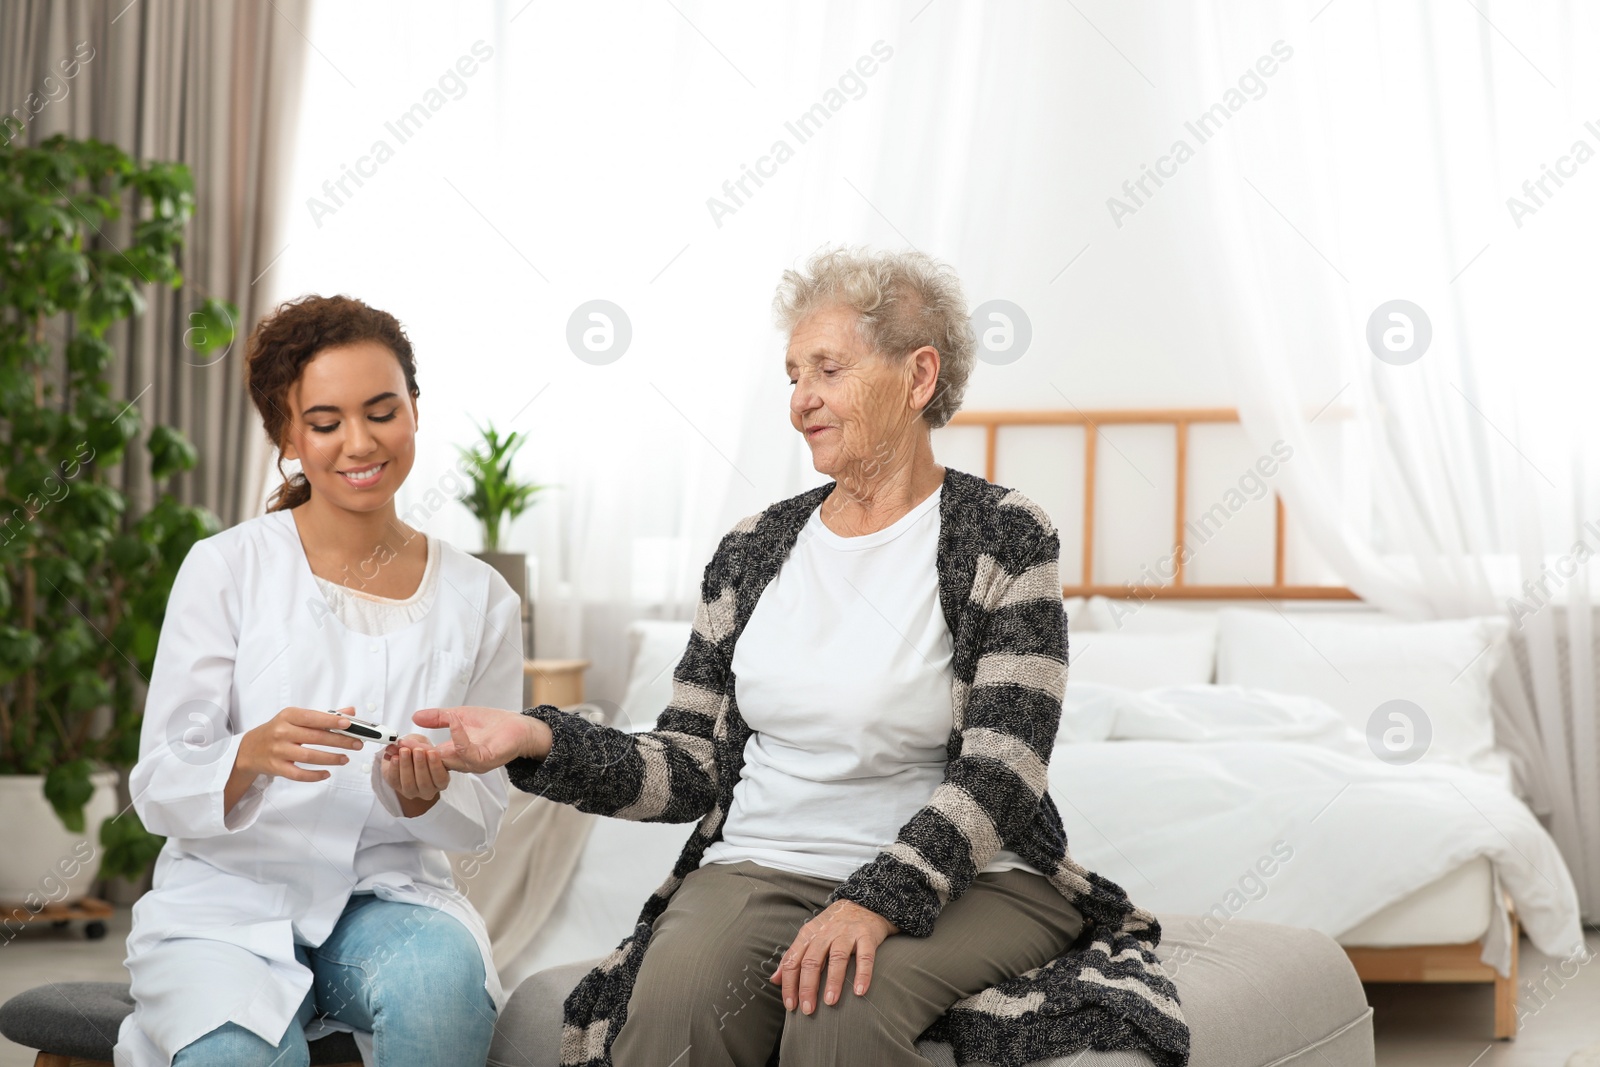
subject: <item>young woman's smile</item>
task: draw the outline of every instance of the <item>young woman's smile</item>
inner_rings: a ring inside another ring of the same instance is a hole
[[[344,470],[340,471],[350,485],[359,489],[365,489],[376,485],[381,478],[384,470],[388,465],[386,461],[354,470]]]

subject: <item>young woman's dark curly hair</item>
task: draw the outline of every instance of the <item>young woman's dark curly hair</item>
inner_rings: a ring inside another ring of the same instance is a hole
[[[324,349],[368,340],[384,345],[394,354],[402,367],[408,392],[414,400],[421,394],[417,385],[413,348],[397,318],[349,296],[308,296],[284,303],[261,319],[250,336],[247,348],[247,388],[260,414],[268,440],[279,450],[278,469],[284,480],[268,501],[268,512],[294,508],[310,499],[311,486],[303,474],[285,475],[281,451],[291,419],[287,397],[291,386],[299,379],[303,366]]]

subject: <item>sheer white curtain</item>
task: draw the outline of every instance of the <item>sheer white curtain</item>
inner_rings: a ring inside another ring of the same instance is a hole
[[[788,420],[781,345],[768,309],[780,273],[826,243],[914,246],[958,264],[972,297],[1041,295],[1073,251],[1033,233],[1039,221],[1018,207],[1018,189],[1050,206],[1057,145],[1060,22],[1078,17],[1043,3],[982,12],[972,5],[862,4],[728,5],[650,0],[603,5],[318,2],[306,31],[314,46],[295,170],[297,227],[282,254],[280,295],[346,291],[394,313],[406,324],[419,353],[421,423],[418,464],[399,497],[401,512],[452,486],[454,446],[472,441],[474,419],[529,435],[516,472],[553,486],[507,533],[509,548],[536,556],[536,654],[590,658],[589,695],[618,700],[623,687],[625,623],[637,617],[689,617],[703,567],[719,537],[736,519],[821,480]],[[569,318],[595,299],[621,307],[632,330],[627,350],[612,362],[580,358],[568,345]],[[481,539],[466,509],[449,502],[427,519],[428,529],[471,551]],[[1048,363],[993,369],[1003,390],[1039,397]],[[1077,73],[1122,61],[1102,50]],[[1049,165],[1016,171],[1005,161],[1025,158]]]
[[[1591,411],[1600,377],[1593,353],[1591,308],[1600,279],[1591,242],[1600,218],[1600,140],[1600,85],[1586,57],[1600,44],[1594,12],[1573,5],[1433,2],[1393,5],[1367,0],[1257,8],[1214,0],[1196,25],[1190,92],[1215,95],[1275,39],[1296,50],[1274,77],[1270,96],[1233,121],[1204,174],[1225,294],[1220,310],[1244,424],[1258,445],[1283,438],[1296,448],[1278,483],[1292,520],[1353,589],[1380,607],[1414,618],[1503,613],[1510,617],[1520,682],[1500,694],[1497,732],[1572,869],[1588,920],[1600,919],[1600,739],[1597,735],[1591,558],[1600,548],[1600,445]],[[1372,348],[1368,322],[1382,307],[1376,332],[1399,330]],[[1387,304],[1397,299],[1420,308],[1390,319]],[[1424,351],[1418,345],[1424,316],[1432,337]]]

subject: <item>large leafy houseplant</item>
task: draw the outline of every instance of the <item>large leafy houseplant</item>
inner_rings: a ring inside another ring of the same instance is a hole
[[[182,232],[194,209],[193,179],[185,165],[162,162],[137,163],[113,144],[55,136],[33,147],[0,142],[0,774],[43,775],[45,794],[67,830],[83,834],[93,770],[127,767],[137,758],[145,679],[150,675],[166,601],[177,569],[194,542],[218,530],[218,519],[206,509],[184,505],[164,490],[144,514],[131,515],[128,498],[112,481],[141,431],[139,408],[113,396],[107,373],[115,355],[106,335],[115,323],[144,313],[146,285],[179,286]],[[101,826],[102,875],[140,875],[160,846],[129,810]],[[178,430],[158,424],[142,435],[154,486],[196,465],[196,451]],[[230,344],[237,308],[208,299],[189,315],[186,348],[208,357]]]

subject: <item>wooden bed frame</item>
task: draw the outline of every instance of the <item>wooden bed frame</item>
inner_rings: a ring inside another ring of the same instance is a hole
[[[1183,565],[1188,478],[1189,427],[1196,424],[1239,423],[1238,412],[1233,408],[1073,410],[966,411],[955,414],[949,425],[982,427],[984,434],[984,476],[995,482],[1000,429],[1008,426],[1081,426],[1084,433],[1082,560],[1081,581],[1063,585],[1063,597],[1220,600],[1360,600],[1356,593],[1343,586],[1292,584],[1285,579],[1286,513],[1282,500],[1275,492],[1274,581],[1264,585],[1193,584],[1187,581]],[[1096,583],[1094,571],[1097,443],[1101,425],[1171,426],[1175,450],[1173,543],[1175,573],[1170,584],[1138,586]],[[1483,943],[1344,949],[1362,982],[1493,983],[1495,998],[1493,1036],[1498,1039],[1514,1039],[1517,1031],[1517,988],[1520,927],[1509,896],[1503,898],[1511,919],[1511,969],[1506,978],[1481,960]]]

